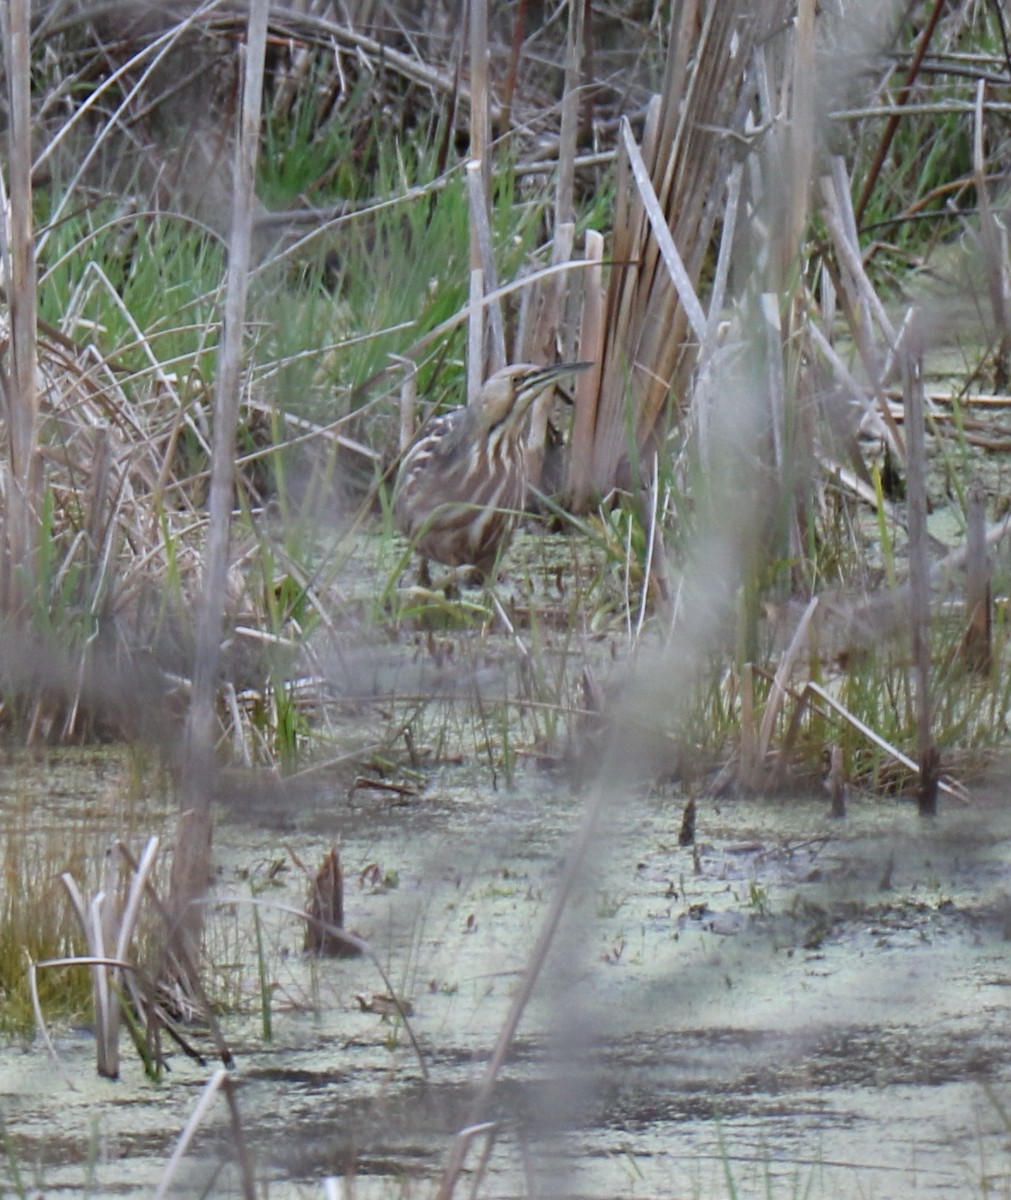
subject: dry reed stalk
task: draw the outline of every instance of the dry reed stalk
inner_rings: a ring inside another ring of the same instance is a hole
[[[173,941],[187,951],[189,961],[198,962],[204,909],[198,901],[205,893],[210,872],[211,827],[210,805],[213,788],[216,717],[215,700],[224,624],[229,568],[229,547],[234,485],[234,463],[242,379],[243,344],[255,197],[255,174],[259,141],[269,0],[256,0],[250,5],[245,53],[241,121],[236,144],[232,219],[221,343],[215,399],[208,524],[189,708],[186,721],[180,797],[182,813],[172,876],[172,904],[178,923]]]
[[[709,322],[695,298],[700,272],[730,174],[734,132],[743,127],[742,91],[758,38],[773,25],[780,6],[775,3],[755,7],[725,0],[692,0],[673,9],[663,92],[649,106],[640,152],[626,127],[619,142],[616,207],[612,252],[616,266],[610,276],[604,325],[607,332],[598,400],[589,487],[604,492],[614,484],[627,446],[626,405],[631,405],[636,443],[641,447],[658,432],[669,397],[686,391],[700,341],[704,340]]]
[[[739,757],[738,778],[747,790],[757,790],[760,785],[761,763],[758,754],[758,745],[754,691],[754,668],[752,662],[745,662],[741,669],[740,690],[741,712],[738,758]]]
[[[832,160],[830,177],[824,180],[822,214],[831,236],[839,267],[837,294],[843,302],[842,306],[882,419],[889,432],[890,446],[901,462],[905,457],[904,441],[892,415],[884,393],[884,363],[876,348],[871,320],[873,315],[890,351],[898,344],[896,331],[866,273],[860,252],[856,223],[851,201],[849,182],[843,160],[837,157]]]
[[[471,269],[469,277],[469,297],[467,327],[467,404],[475,403],[484,380],[484,351],[485,339],[484,335],[486,306],[483,271],[479,266]]]
[[[470,135],[470,160],[467,165],[470,239],[470,316],[468,324],[467,385],[467,404],[475,402],[485,378],[495,368],[490,364],[505,365],[504,332],[500,310],[496,304],[479,307],[486,291],[496,291],[496,277],[490,232],[489,203],[491,183],[491,162],[488,24],[487,0],[468,0],[471,91]],[[486,361],[484,328],[486,315],[492,330],[491,349]]]
[[[516,86],[519,61],[524,40],[528,0],[518,0],[514,17],[508,64],[502,95],[500,111],[500,122],[502,133],[508,133],[512,123],[512,109]]]
[[[743,164],[735,162],[728,178],[725,209],[716,266],[712,284],[705,336],[700,346],[695,386],[692,393],[691,412],[700,461],[703,465],[709,463],[711,450],[709,437],[713,406],[719,386],[717,357],[720,345],[721,322],[729,277],[740,203]]]
[[[966,576],[966,608],[967,624],[962,643],[962,654],[969,668],[983,675],[989,674],[993,664],[992,639],[992,601],[990,571],[986,545],[986,488],[980,479],[973,479],[967,490],[967,527],[965,568]]]
[[[661,497],[658,467],[655,454],[653,468],[649,474],[650,484],[646,490],[649,504],[646,551],[640,595],[639,610],[632,644],[638,641],[642,635],[646,620],[648,606],[651,598],[655,601],[658,616],[664,624],[672,627],[674,614],[670,606],[671,586],[663,534],[663,514],[667,511],[670,499],[669,491]]]
[[[973,167],[980,219],[979,236],[981,246],[985,279],[990,301],[997,339],[994,385],[997,390],[1005,389],[1011,379],[1011,316],[1008,299],[1009,285],[1006,229],[997,221],[990,202],[985,169],[984,114],[985,81],[980,80],[977,87],[976,113],[974,126]]]
[[[811,703],[816,700],[828,711],[835,713],[870,742],[878,747],[913,774],[919,774],[920,769],[916,761],[904,753],[851,712],[835,697],[817,682],[809,681],[804,687],[797,705]],[[969,794],[961,784],[949,777],[941,777],[938,781],[938,791],[959,803],[965,805],[969,803]]]
[[[604,238],[598,232],[590,230],[586,234],[585,261],[592,265],[583,282],[583,300],[577,359],[595,364],[592,368],[577,375],[574,392],[574,411],[566,466],[565,493],[574,507],[580,509],[584,508],[590,492],[590,465],[594,432],[596,398],[599,389],[600,369],[604,337],[603,314],[603,269]]]
[[[472,159],[466,166],[471,237],[472,271],[480,269],[482,290],[479,299],[486,291],[494,293],[498,285],[489,219],[489,198],[485,189],[481,161]],[[487,362],[482,352],[477,364],[482,373],[478,384],[488,375],[506,365],[505,334],[501,305],[496,301],[490,301],[486,309],[489,331]]]
[[[775,536],[780,546],[771,549],[771,557],[792,561],[795,575],[804,572],[804,536],[801,526],[814,482],[799,464],[814,462],[814,422],[804,419],[804,397],[798,394],[799,356],[793,351],[811,305],[803,282],[805,275],[805,235],[809,226],[813,168],[819,108],[815,83],[816,72],[815,0],[799,0],[792,44],[792,74],[787,63],[777,68],[783,76],[783,90],[790,79],[788,106],[785,123],[772,110],[767,117],[772,124],[765,151],[753,165],[756,173],[767,167],[762,183],[769,198],[762,209],[771,232],[765,285],[758,302],[765,335],[764,352],[772,434],[773,470],[784,513]],[[765,71],[767,59],[762,46],[756,55]],[[779,171],[772,171],[779,159]]]
[[[852,205],[850,185],[843,159],[834,157],[831,164],[832,191],[823,209],[823,215],[833,236],[833,247],[846,270],[842,277],[848,283],[851,302],[866,314],[865,330],[870,332],[875,322],[888,350],[894,353],[898,344],[898,335],[884,305],[867,274],[861,251],[855,214]]]
[[[523,354],[524,359],[540,363],[549,363],[557,360],[557,343],[563,308],[566,274],[558,273],[546,280],[530,302],[536,316],[527,326],[528,337],[533,334],[533,349]],[[530,414],[527,441],[528,478],[531,486],[537,488],[541,486],[544,450],[546,441],[548,417],[554,397],[553,388],[534,401]],[[571,261],[575,232],[574,224],[569,222],[556,227],[552,245],[552,265],[560,266]]]
[[[398,450],[401,455],[405,453],[414,438],[415,430],[415,413],[417,402],[417,376],[415,364],[411,360],[399,359],[406,371],[400,389],[399,410],[400,420],[399,425]]]
[[[120,877],[124,855],[116,845],[107,856],[103,889],[87,904],[72,875],[65,873],[61,877],[89,949],[95,1013],[97,1068],[99,1075],[114,1079],[119,1077],[119,1033],[122,1014],[121,995],[127,989],[137,998],[138,994],[127,982],[129,972],[133,970],[127,956],[135,933],[141,901],[148,887],[158,850],[159,839],[151,836],[138,865],[131,863],[133,871],[125,903],[121,908],[117,900],[121,885]],[[137,1011],[141,1013],[145,1010],[142,1001]],[[51,961],[43,965],[56,965],[56,959]],[[64,964],[75,960],[58,960]]]
[[[803,651],[808,630],[819,603],[819,598],[814,595],[807,604],[787,649],[781,659],[776,671],[759,728],[755,758],[756,773],[764,777],[765,764],[771,745],[774,728],[786,698],[788,685],[798,659]]]
[[[863,419],[867,424],[868,429],[881,437],[893,455],[900,461],[905,457],[897,424],[886,394],[879,391],[880,400],[877,404],[868,394],[868,389],[857,380],[817,323],[809,319],[805,331],[812,347],[827,363],[834,377],[851,402],[859,404],[863,411]]]
[[[199,963],[184,959],[181,965],[182,977],[197,981],[196,1000],[201,1020],[207,1023],[219,1057],[225,1066],[233,1066],[233,1056],[224,1036],[210,1001],[199,981]],[[149,876],[143,885],[147,900],[169,932],[173,928],[174,918],[168,906],[161,898]],[[140,865],[134,858],[128,847],[121,841],[117,841],[117,849],[136,876],[140,875]],[[189,997],[184,997],[177,991],[179,1001],[187,1001]],[[167,961],[168,954],[162,957]],[[173,1035],[178,1042],[178,1035]]]
[[[490,141],[489,37],[488,20],[488,0],[468,0],[470,71],[471,80],[470,151],[472,158],[484,163],[486,191],[491,180],[489,153]]]
[[[0,216],[0,239],[6,250],[4,265],[9,271],[4,280],[9,302],[9,368],[0,363],[0,387],[7,426],[8,482],[0,554],[0,604],[7,615],[21,617],[34,598],[31,594],[37,578],[38,527],[41,510],[41,476],[38,448],[39,399],[37,389],[38,343],[36,291],[37,287],[32,188],[31,37],[29,0],[13,0],[3,8],[4,55],[9,107],[8,162],[10,181],[4,212]],[[9,225],[3,230],[9,207]]]
[[[229,1111],[229,1119],[231,1131],[231,1145],[238,1162],[243,1200],[259,1200],[260,1193],[256,1181],[253,1156],[250,1151],[243,1129],[238,1102],[238,1082],[230,1076],[224,1080],[223,1088]]]
[[[566,45],[566,62],[558,152],[551,265],[558,266],[571,260],[575,235],[574,180],[581,66],[584,49],[584,15],[581,0],[569,0]],[[559,274],[551,277],[539,286],[529,301],[535,317],[525,323],[525,339],[520,357],[529,361],[548,363],[556,359],[564,302],[565,276]],[[553,400],[553,392],[549,391],[535,401],[531,412],[527,442],[529,483],[536,488],[541,486],[548,417]]]
[[[470,120],[470,160],[480,165],[482,190],[486,202],[491,193],[491,153],[488,22],[488,0],[468,0],[469,18],[469,46],[471,89]],[[471,225],[471,269],[482,265],[479,246],[476,241],[476,229]]]
[[[766,382],[769,408],[768,418],[771,430],[773,461],[777,479],[785,479],[787,448],[787,406],[786,383],[783,359],[784,333],[781,318],[778,294],[763,292],[757,300],[765,335]]]
[[[933,743],[931,724],[930,655],[930,577],[927,520],[927,500],[924,402],[922,382],[922,358],[907,346],[901,356],[905,412],[905,427],[907,451],[907,522],[909,569],[909,613],[912,659],[915,683],[916,733],[920,780],[918,800],[921,817],[936,815],[939,755]]]
[[[569,0],[566,42],[566,60],[558,150],[551,265],[559,266],[571,260],[575,237],[574,182],[582,63],[585,50],[585,15],[581,0]],[[530,301],[535,317],[525,323],[525,339],[520,357],[528,361],[548,363],[556,360],[564,306],[566,277],[558,273],[539,286]],[[527,441],[528,476],[531,486],[538,489],[541,485],[548,419],[554,396],[553,390],[535,400],[531,413]]]
[[[790,100],[789,131],[791,179],[786,198],[787,218],[782,247],[784,258],[781,274],[781,286],[785,287],[803,251],[803,240],[808,224],[818,111],[815,81],[817,71],[815,29],[816,0],[798,0],[793,53],[793,76]]]
[[[586,51],[585,14],[582,0],[569,0],[564,88],[562,101],[558,151],[555,220],[556,229],[573,222],[575,218],[574,192],[575,166],[583,59]]]
[[[836,744],[831,746],[830,750],[829,769],[827,781],[831,799],[830,806],[830,816],[834,819],[844,819],[846,815],[847,790],[845,775],[844,757],[842,747]]]

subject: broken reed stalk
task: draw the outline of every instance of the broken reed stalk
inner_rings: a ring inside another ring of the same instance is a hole
[[[417,405],[417,368],[413,360],[397,358],[404,366],[404,374],[399,393],[399,414],[400,418],[398,444],[398,451],[400,455],[404,454],[413,440],[415,431],[415,413]]]
[[[845,776],[843,748],[837,744],[832,744],[830,751],[830,763],[827,781],[831,799],[830,816],[834,819],[843,819],[846,815],[846,804],[847,792]]]
[[[484,344],[485,300],[484,274],[480,267],[471,268],[469,279],[469,294],[467,335],[466,402],[471,404],[476,402],[484,380]]]
[[[667,226],[667,220],[655,190],[643,155],[635,141],[627,118],[622,118],[620,133],[622,144],[628,157],[629,166],[645,216],[649,224],[651,237],[657,254],[666,267],[671,282],[676,290],[678,299],[686,314],[694,335],[701,340],[705,337],[707,319],[676,243]]]
[[[891,351],[897,348],[897,334],[883,303],[870,281],[865,268],[850,193],[850,183],[844,160],[837,156],[832,159],[831,184],[823,211],[839,261],[846,268],[841,277],[853,305],[860,310],[865,322],[858,327],[870,338],[872,317]],[[859,346],[862,354],[866,347]]]
[[[932,741],[931,723],[930,668],[930,575],[928,544],[925,434],[925,422],[922,377],[922,359],[907,344],[901,355],[907,459],[907,513],[909,576],[909,612],[912,658],[915,686],[917,756],[920,774],[918,805],[921,816],[936,815],[939,755]]]
[[[334,845],[324,857],[320,867],[312,881],[306,907],[307,917],[303,947],[306,952],[319,956],[353,957],[360,953],[359,947],[344,936],[344,877],[338,846]],[[340,930],[338,935],[331,930]]]
[[[469,45],[471,85],[470,94],[470,158],[481,165],[483,189],[485,196],[490,195],[491,173],[490,146],[490,100],[488,66],[489,61],[488,0],[469,0]],[[476,265],[472,242],[472,267]]]
[[[185,728],[180,800],[182,807],[172,881],[172,904],[178,924],[174,941],[189,953],[176,959],[198,964],[204,912],[199,901],[205,893],[210,872],[211,834],[210,804],[213,787],[216,716],[215,704],[221,641],[223,637],[238,421],[242,383],[243,343],[251,252],[255,175],[259,141],[269,0],[252,0],[249,12],[244,60],[241,121],[236,144],[233,185],[233,202],[223,322],[215,395],[207,541],[204,555],[202,589],[198,611],[191,698]]]
[[[8,223],[0,242],[6,247],[4,283],[8,291],[10,322],[10,368],[0,370],[0,388],[7,427],[9,466],[3,539],[0,548],[0,600],[6,615],[22,615],[31,601],[37,574],[38,527],[41,510],[41,468],[37,447],[39,397],[37,391],[38,344],[35,253],[32,188],[30,0],[13,0],[3,7],[2,27],[9,110],[8,155],[10,181],[8,198],[0,192],[0,224]]]

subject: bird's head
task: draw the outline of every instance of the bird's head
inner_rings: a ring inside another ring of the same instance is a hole
[[[545,391],[559,378],[567,374],[585,369],[593,364],[587,362],[567,362],[544,367],[521,363],[509,365],[493,373],[481,389],[477,402],[480,424],[489,431],[505,423],[514,428],[518,428],[534,400]]]

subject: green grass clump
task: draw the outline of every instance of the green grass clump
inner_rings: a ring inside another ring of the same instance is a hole
[[[22,1033],[31,1028],[34,1020],[28,973],[28,963],[85,952],[82,939],[58,877],[65,870],[80,876],[95,860],[99,847],[88,845],[89,839],[81,833],[68,839],[66,832],[51,830],[39,835],[31,813],[23,813],[4,831],[0,899],[0,1033]],[[37,972],[39,999],[48,1020],[79,1021],[86,1018],[91,1006],[91,984],[86,970],[51,970]]]

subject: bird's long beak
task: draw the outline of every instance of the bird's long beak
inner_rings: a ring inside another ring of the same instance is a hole
[[[547,366],[531,372],[524,381],[523,392],[534,395],[539,394],[551,383],[562,376],[587,369],[595,365],[592,361],[570,361]],[[567,395],[560,393],[561,398],[567,403],[572,403],[571,398]]]
[[[528,384],[534,387],[544,385],[564,375],[581,371],[596,365],[590,361],[570,361],[547,366],[531,373],[527,380]]]

